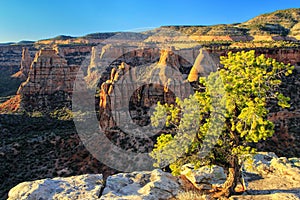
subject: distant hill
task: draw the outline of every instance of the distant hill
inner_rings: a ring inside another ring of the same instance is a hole
[[[203,25],[181,26],[172,25],[168,26],[164,26],[151,30],[143,32],[130,32],[126,33],[122,32],[127,37],[134,40],[135,39],[155,42],[160,40],[158,37],[161,30],[166,28],[170,30],[177,31],[192,37],[195,41],[277,41],[279,40],[300,41],[300,8],[290,8],[292,9],[280,10],[270,13],[260,15],[245,22],[230,24],[222,24],[206,26]],[[94,44],[114,36],[121,32],[108,32],[106,33],[92,33],[79,37],[75,37],[63,35],[48,39],[37,41],[38,44],[79,44],[83,43],[88,44]],[[0,45],[10,45],[11,43],[1,44]],[[151,38],[155,33],[157,37]],[[173,37],[171,33],[169,37]]]
[[[16,44],[13,42],[8,42],[4,43],[0,43],[0,46],[6,46]]]
[[[281,36],[285,37],[288,36],[292,37],[296,37],[296,39],[300,39],[300,8],[296,8],[292,9],[280,10],[274,12],[261,15],[258,16],[243,23],[227,24],[223,24],[207,26],[163,26],[159,28],[169,28],[183,33],[188,35],[201,36]]]
[[[295,9],[280,10],[270,13],[261,15],[254,18],[246,22],[241,24],[240,27],[242,27],[247,28],[250,32],[252,34],[277,34],[283,36],[290,35],[292,36],[299,35],[300,21],[300,8]]]
[[[24,41],[20,41],[17,43],[15,44],[21,45],[25,45],[34,44],[35,41],[30,41],[22,40]]]
[[[80,38],[87,39],[106,39],[115,35],[116,34],[118,33],[116,32],[110,32],[106,33],[94,33],[88,34]]]

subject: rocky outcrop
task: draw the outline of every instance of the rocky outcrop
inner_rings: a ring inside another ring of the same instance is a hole
[[[98,198],[103,199],[138,199],[143,200],[154,199],[176,199],[180,196],[189,199],[189,191],[201,191],[192,199],[212,199],[209,193],[213,191],[211,185],[215,187],[222,186],[226,178],[225,170],[221,167],[217,166],[205,166],[195,170],[191,165],[186,165],[182,175],[177,177],[172,176],[171,174],[158,169],[151,171],[142,171],[127,173],[121,173],[110,176],[104,181],[101,174],[90,174],[63,178],[45,179],[29,182],[24,182],[19,184],[10,190],[8,200],[14,200],[21,199],[28,200],[41,198],[44,199],[53,199],[57,198],[70,199],[94,199]],[[290,198],[299,199],[300,195],[299,187],[300,181],[300,158],[292,158],[288,159],[284,157],[279,158],[273,153],[261,152],[249,158],[243,165],[243,176],[247,186],[247,191],[239,196],[234,196],[233,199],[263,199],[263,197],[271,199],[282,198],[282,200]],[[211,187],[202,187],[205,185]]]
[[[99,197],[101,189],[103,186],[103,178],[101,174],[92,174],[90,175],[86,175],[74,176],[66,178],[61,178],[45,179],[29,182],[25,182],[18,184],[15,188],[11,189],[8,195],[9,196],[8,200],[22,200],[51,199],[66,199],[70,200],[77,199],[96,199]]]
[[[112,67],[118,67],[123,61],[129,65],[134,66],[138,66],[153,63],[158,61],[160,54],[160,49],[157,47],[148,48],[146,47],[139,47],[137,44],[131,43],[127,44],[108,44],[103,46],[101,45],[94,47],[93,48],[91,55],[90,65],[89,65],[86,79],[87,83],[90,87],[95,87],[98,83],[100,76],[103,81],[108,80],[110,75],[110,71]]]
[[[76,65],[68,65],[67,60],[59,55],[55,50],[51,49],[41,49],[36,55],[31,66],[27,80],[23,83],[21,85],[17,93],[21,95],[21,105],[24,109],[29,110],[50,110],[56,107],[69,106],[70,104],[73,87],[73,82],[76,76],[79,67]]]
[[[182,167],[181,175],[184,175],[195,187],[196,188],[200,190],[210,190],[214,187],[221,187],[224,183],[226,180],[226,175],[224,170],[222,167],[214,165],[210,166],[204,166],[197,169],[192,165],[191,164],[187,164]]]
[[[233,196],[232,199],[252,199],[256,200],[265,199],[276,199],[280,200],[295,199],[295,200],[300,199],[300,192],[299,188],[300,182],[300,175],[299,158],[295,158],[277,157],[276,154],[268,152],[260,152],[244,162],[244,172],[243,170],[244,177],[247,187],[247,191],[243,195],[239,196]]]
[[[213,60],[212,56],[205,50],[204,49],[200,49],[200,52],[196,59],[190,72],[188,77],[188,81],[191,82],[196,82],[200,79],[198,78],[201,77],[207,76],[212,72],[217,71],[217,64],[220,62],[217,60]]]
[[[149,172],[134,172],[130,173],[118,174],[108,177],[106,181],[106,186],[103,191],[102,195],[100,199],[136,199],[144,200],[165,199],[169,199],[176,196],[183,189],[180,184],[180,180],[170,174],[157,169]]]
[[[24,182],[19,184],[10,190],[8,200],[15,200],[54,199],[129,199],[127,200],[136,199],[145,200],[168,199],[176,196],[183,189],[179,179],[168,173],[158,170],[153,171],[137,172],[118,174],[108,177],[106,181],[105,188],[103,189],[104,185],[104,181],[101,174],[91,174],[76,176],[65,178],[44,179],[30,182]]]
[[[294,180],[296,180],[300,181],[300,159],[295,157],[291,158],[282,157],[278,157],[275,153],[271,152],[258,152],[260,153],[256,154],[249,159],[246,160],[243,165],[244,171],[247,173],[258,174],[256,175],[266,176],[269,174],[275,174],[279,176],[282,175],[288,175],[293,176]]]
[[[20,108],[21,98],[20,100],[20,95],[17,95],[13,97],[1,104],[0,105],[0,114],[3,113],[10,113],[17,112]]]

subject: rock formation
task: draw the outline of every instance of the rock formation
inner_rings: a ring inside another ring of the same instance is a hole
[[[8,70],[12,74],[16,73],[20,69],[20,65],[22,57],[22,48],[24,48],[20,45],[10,46],[1,46],[0,44],[0,69],[3,70]]]
[[[57,45],[53,47],[60,56],[63,57],[67,60],[67,64],[70,65],[75,65],[82,66],[82,68],[87,68],[88,64],[88,58],[92,50],[92,46],[88,44],[83,44],[81,45]]]
[[[100,127],[104,130],[109,130],[107,133],[108,138],[116,144],[127,150],[142,152],[151,150],[156,137],[147,136],[145,129],[152,130],[150,119],[152,107],[156,105],[159,100],[162,103],[174,104],[176,95],[181,98],[188,97],[191,91],[190,84],[184,81],[182,72],[187,71],[193,65],[184,58],[180,56],[180,50],[162,49],[159,56],[157,53],[158,48],[146,48],[144,49],[137,49],[120,56],[119,58],[113,61],[111,66],[107,67],[108,72],[100,79],[98,107],[99,111],[99,119]],[[189,48],[189,52],[193,54],[194,50]],[[108,52],[104,51],[103,57]],[[118,63],[121,63],[117,66],[114,66]],[[133,143],[128,141],[136,141]]]
[[[214,61],[207,51],[203,49],[201,49],[199,54],[196,59],[194,64],[189,74],[188,79],[189,82],[195,82],[199,80],[199,77],[207,76],[212,72],[217,71],[217,65],[218,61]]]
[[[8,200],[27,199],[27,200],[42,199],[96,199],[99,197],[101,188],[103,187],[103,179],[102,174],[96,174],[92,175],[86,175],[74,176],[66,178],[43,179],[31,182],[25,182],[20,184],[14,188],[10,191]],[[26,188],[29,191],[25,192]]]
[[[32,59],[30,54],[28,48],[23,48],[22,51],[22,55],[21,66],[20,70],[24,75],[26,78],[28,75],[29,69],[32,62]]]
[[[178,178],[174,177],[170,174],[162,171],[158,169],[157,170],[142,172],[137,172],[118,174],[108,177],[106,181],[106,186],[103,191],[102,195],[100,199],[129,199],[127,200],[134,199],[148,200],[153,199],[169,199],[176,196],[183,189]],[[122,184],[118,185],[115,183],[122,182]]]
[[[50,110],[56,107],[66,106],[70,106],[71,96],[73,88],[73,82],[76,76],[79,67],[76,65],[68,65],[67,60],[62,57],[58,55],[56,51],[52,49],[43,49],[37,52],[30,69],[27,80],[23,83],[21,85],[17,93],[21,95],[21,105],[24,109],[29,110]]]
[[[110,40],[113,44],[103,42],[111,37],[116,37],[116,33],[95,34],[79,38],[59,38],[41,41],[28,45],[23,44],[5,45],[0,45],[0,70],[8,70],[10,75],[18,71],[21,63],[22,70],[26,72],[29,62],[29,57],[33,56],[37,48],[50,46],[55,49],[45,49],[39,50],[29,70],[27,80],[20,87],[18,95],[6,102],[0,106],[1,111],[14,112],[18,110],[19,104],[28,110],[51,111],[58,107],[69,107],[71,103],[73,82],[79,66],[82,66],[82,73],[91,88],[99,87],[99,97],[95,100],[101,126],[106,132],[108,138],[118,146],[129,151],[148,152],[152,147],[156,137],[141,137],[144,133],[142,127],[147,127],[153,105],[158,101],[169,103],[174,102],[174,97],[182,92],[187,92],[185,87],[171,87],[177,84],[169,81],[166,65],[180,72],[184,80],[190,75],[188,80],[192,82],[197,80],[203,70],[202,66],[209,66],[212,61],[200,59],[199,48],[187,48],[198,44],[184,42],[194,40],[205,42],[209,41],[207,52],[218,66],[218,57],[226,55],[230,51],[237,51],[255,49],[257,54],[264,54],[281,62],[300,66],[300,50],[296,39],[299,39],[299,8],[267,14],[244,23],[232,25],[202,26],[191,26],[187,27],[179,26],[164,27],[138,34],[133,34],[125,40],[117,37]],[[113,170],[100,164],[79,144],[80,140],[75,131],[68,133],[64,124],[50,124],[44,138],[40,134],[46,123],[39,121],[32,125],[30,120],[25,127],[17,128],[20,124],[24,125],[23,118],[16,120],[20,116],[8,115],[1,115],[1,139],[4,145],[0,148],[1,176],[3,183],[0,188],[3,196],[11,185],[26,180],[48,177],[70,175],[95,172],[94,173],[112,174]],[[270,112],[269,119],[275,123],[276,132],[273,137],[256,145],[261,150],[275,151],[279,155],[297,156],[300,151],[299,116],[299,68],[293,75],[283,79],[282,91],[285,95],[291,97],[291,108],[282,110],[270,105]],[[259,173],[253,174],[262,176],[266,174],[271,176],[261,180],[252,180],[249,187],[254,190],[248,194],[262,193],[261,197],[269,196],[264,194],[275,192],[279,199],[288,190],[293,195],[298,195],[299,183],[290,179],[299,177],[294,170],[297,159],[281,159],[268,155],[266,160],[274,160],[270,163],[257,166]],[[144,175],[145,179],[155,172],[126,174],[131,178],[126,179],[122,174],[110,179],[113,186],[115,180],[130,181]],[[255,47],[265,40],[274,41],[281,40],[284,47],[279,46],[263,47]],[[182,36],[161,34],[165,28],[177,31]],[[116,194],[114,188],[108,188],[106,194],[119,198],[120,194]],[[131,121],[139,128],[123,127],[119,124],[126,124],[127,120]],[[160,84],[145,84],[135,85],[142,80],[146,82],[156,81]],[[52,135],[53,127],[60,127],[61,136],[56,133]],[[258,184],[265,186],[265,182],[271,184],[265,190],[259,189]],[[169,43],[178,45],[172,49],[164,49]],[[199,178],[195,172],[195,177],[185,177],[191,182]],[[143,73],[143,67],[149,67],[149,73]],[[212,186],[206,181],[201,183],[208,188]],[[29,164],[27,162],[32,157],[34,161]],[[129,133],[138,133],[132,138]],[[198,183],[192,187],[203,187]],[[244,45],[239,46],[242,42],[237,41],[246,41]],[[220,40],[226,44],[218,45]],[[138,194],[134,191],[128,196]],[[287,179],[278,178],[279,174]],[[92,52],[91,59],[86,58]],[[147,191],[142,195],[151,195]],[[138,188],[145,191],[149,188]],[[61,155],[60,149],[65,150]],[[148,78],[141,76],[147,74]],[[49,163],[49,158],[54,158]],[[254,179],[254,175],[248,175]],[[283,184],[289,185],[291,189]]]
[[[208,166],[204,166],[197,169],[192,165],[191,164],[187,164],[182,167],[182,170],[181,175],[185,176],[195,187],[196,188],[200,190],[210,190],[214,187],[220,187],[225,183],[226,179],[226,175],[224,169],[221,167],[216,165]]]
[[[181,176],[175,177],[169,173],[156,169],[152,171],[143,171],[117,174],[110,176],[104,181],[101,174],[90,174],[63,178],[45,179],[34,181],[20,183],[9,191],[9,200],[25,199],[23,200],[60,198],[67,199],[98,199],[138,199],[142,200],[159,199],[166,200],[171,198],[176,199],[181,195],[182,196],[188,198],[189,190],[200,190],[198,195],[193,199],[211,199],[209,192],[213,192],[212,188],[222,186],[226,178],[225,170],[219,166],[204,166],[199,169],[194,169],[187,164]],[[243,195],[234,195],[234,199],[271,199],[287,199],[291,198],[300,199],[299,183],[300,185],[300,158],[293,158],[277,157],[274,153],[260,152],[259,153],[247,159],[243,164],[243,170],[244,180],[247,186],[246,191]]]
[[[33,59],[32,59],[28,49],[27,47],[23,47],[22,50],[22,58],[20,66],[20,71],[13,75],[13,77],[16,77],[26,80],[28,76],[28,73],[30,69],[31,64]]]

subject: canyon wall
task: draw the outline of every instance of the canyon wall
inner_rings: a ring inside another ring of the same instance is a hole
[[[241,51],[248,51],[254,49],[255,49],[255,51],[256,55],[265,54],[267,58],[268,57],[273,58],[280,62],[282,62],[286,64],[290,63],[290,64],[298,66],[300,65],[300,49],[298,48],[291,48],[293,47],[287,48],[279,48],[273,47],[275,48],[243,48],[229,49],[227,50],[223,49],[221,50],[216,48],[208,49],[209,53],[217,54],[219,56],[225,56],[230,51],[234,52]]]
[[[121,124],[129,124],[130,120],[141,127],[148,125],[150,122],[150,107],[158,101],[165,103],[173,103],[176,95],[173,93],[179,94],[178,90],[184,91],[188,88],[177,86],[166,91],[166,81],[162,81],[160,85],[148,85],[146,84],[141,87],[134,85],[138,79],[136,73],[137,67],[134,66],[138,64],[137,59],[135,65],[128,65],[125,54],[118,59],[118,65],[113,65],[106,68],[106,73],[98,84],[100,89],[97,109],[99,109],[99,121],[100,125],[104,130],[118,127]],[[299,69],[298,65],[300,60],[300,51],[297,49],[272,49],[260,48],[256,50],[257,55],[264,54],[268,57],[272,57],[281,62],[295,64],[296,68],[291,76],[282,78],[283,82],[280,91],[285,95],[291,98],[291,107],[287,109],[281,109],[273,104],[269,105],[270,112],[269,119],[275,123],[275,133],[273,137],[257,145],[260,150],[276,151],[279,155],[286,155],[287,153],[291,156],[295,156],[300,150],[298,146],[300,141],[299,132],[300,123],[299,120],[300,115],[299,104],[300,89]],[[219,64],[218,57],[221,55],[226,55],[227,51],[211,50],[201,50],[198,54],[193,54],[191,50],[184,49],[181,51],[187,51],[189,55],[193,55],[194,64],[189,63],[178,55],[175,50],[161,50],[159,60],[155,62],[150,60],[148,64],[155,72],[155,67],[167,65],[173,67],[179,71],[191,82],[198,80],[199,76],[207,75],[211,71],[215,71]],[[107,131],[107,135],[110,139],[123,148],[136,151],[146,144],[152,145],[152,140],[147,143],[143,140],[128,138],[131,132],[138,133],[138,129],[132,128],[126,130],[132,130],[127,133],[122,132],[122,128],[118,129]],[[134,55],[144,55],[136,52],[130,55],[131,64]],[[135,141],[135,147],[129,146],[128,141]],[[163,79],[164,74],[158,73],[156,75],[159,79]],[[128,76],[131,79],[122,79],[122,76]],[[188,69],[184,73],[182,69]],[[127,109],[130,112],[123,112]],[[157,64],[153,66],[153,62]],[[123,86],[121,88],[118,83]],[[127,70],[129,73],[126,75]]]
[[[2,59],[1,65],[12,67],[15,71],[19,68],[22,73],[28,73],[28,78],[20,87],[18,92],[22,108],[29,110],[49,110],[65,106],[70,107],[72,98],[73,82],[80,67],[90,88],[99,88],[99,98],[95,97],[96,108],[101,126],[104,130],[115,127],[125,119],[132,119],[136,124],[145,126],[149,124],[150,112],[150,107],[158,101],[165,102],[174,102],[174,95],[186,90],[182,87],[167,88],[166,79],[159,84],[145,84],[140,86],[131,83],[139,81],[139,75],[138,68],[149,66],[149,76],[153,76],[150,71],[160,70],[158,66],[169,66],[182,74],[182,78],[194,82],[201,74],[201,70],[197,66],[211,63],[211,61],[216,62],[215,71],[219,64],[218,57],[226,55],[229,50],[213,48],[205,50],[212,60],[199,60],[195,59],[204,53],[197,48],[184,48],[162,49],[159,45],[148,47],[136,43],[127,45],[115,44],[107,44],[95,46],[89,45],[57,45],[50,49],[42,49],[36,55],[28,71],[29,62],[35,49],[31,47],[22,48],[17,46],[0,48],[7,56],[14,59]],[[276,136],[270,140],[277,145],[261,145],[262,147],[269,146],[280,146],[281,150],[293,146],[288,141],[292,141],[295,146],[300,139],[297,135],[299,120],[299,73],[296,69],[293,75],[283,80],[282,91],[285,95],[291,97],[291,108],[286,110],[275,109],[271,108],[270,118],[276,122]],[[300,50],[296,48],[256,48],[256,55],[263,54],[285,63],[290,63],[297,66],[300,64]],[[274,120],[274,116],[280,116],[284,113],[295,114],[285,119]],[[108,133],[108,136],[117,142],[121,132],[115,131],[119,134]],[[159,79],[164,77],[163,72],[154,75]],[[126,148],[137,149],[146,141],[141,141],[138,146]],[[234,51],[249,50],[251,49],[230,49]],[[131,112],[118,112],[125,108]],[[124,144],[128,138],[123,134]],[[289,137],[285,136],[286,132],[290,133]],[[131,79],[123,79],[125,75]],[[139,113],[144,109],[145,114]]]
[[[32,46],[34,45],[25,45],[27,46],[19,45],[0,45],[0,70],[7,70],[12,74],[13,74],[19,71],[22,59],[23,49],[24,47],[24,55],[26,50],[27,51],[25,56],[27,57],[30,55],[32,58],[37,50]],[[25,64],[23,61],[23,66],[27,64],[29,63],[27,63]]]

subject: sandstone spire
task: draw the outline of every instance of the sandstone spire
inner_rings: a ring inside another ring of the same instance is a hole
[[[205,49],[200,49],[199,55],[198,55],[190,72],[188,76],[188,80],[189,82],[193,82],[198,81],[199,77],[202,76],[207,76],[212,72],[217,70],[217,66],[216,63]]]
[[[28,48],[24,47],[23,46],[22,52],[22,56],[21,65],[20,72],[21,70],[26,77],[27,77],[31,63],[32,63],[32,59],[29,52]]]
[[[15,77],[20,78],[25,80],[27,78],[30,67],[32,62],[32,58],[27,47],[23,47],[22,50],[22,57],[20,65],[20,71],[19,71],[12,76]]]

